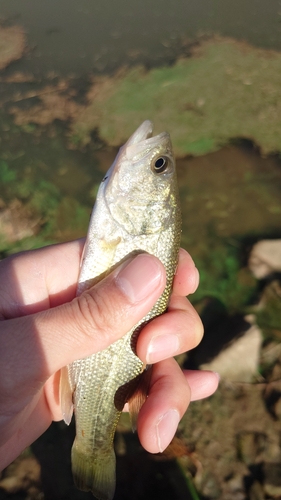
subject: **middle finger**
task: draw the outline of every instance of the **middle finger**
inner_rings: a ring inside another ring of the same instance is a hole
[[[203,326],[199,316],[187,298],[184,297],[172,296],[169,304],[168,312],[154,319],[143,328],[139,337],[137,344],[137,354],[141,360],[147,363],[154,363],[168,358],[194,348],[200,343],[203,335]]]

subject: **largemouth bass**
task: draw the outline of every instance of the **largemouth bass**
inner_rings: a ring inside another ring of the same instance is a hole
[[[169,300],[174,275],[177,264],[181,229],[180,211],[174,158],[169,134],[164,132],[152,138],[152,123],[146,120],[135,132],[120,150],[114,162],[101,183],[91,218],[84,250],[77,292],[77,296],[101,279],[112,269],[127,257],[138,252],[147,252],[158,257],[165,266],[167,278],[164,292],[149,313],[122,338],[106,349],[85,359],[76,361],[63,370],[61,376],[61,403],[65,421],[69,424],[72,414],[72,400],[74,408],[76,424],[76,436],[72,450],[72,467],[74,479],[77,487],[86,491],[90,490],[100,500],[112,500],[115,489],[115,456],[113,446],[113,441],[117,423],[124,405],[136,393],[135,403],[130,404],[136,412],[136,403],[140,407],[146,397],[140,398],[142,378],[147,378],[148,371],[135,352],[136,340],[141,327],[151,319],[165,311]]]

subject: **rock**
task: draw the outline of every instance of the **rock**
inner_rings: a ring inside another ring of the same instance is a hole
[[[0,27],[0,70],[4,69],[7,66],[12,62],[16,60],[21,58],[24,53],[26,46],[26,38],[24,32],[22,28],[18,26],[13,26],[9,27]]]
[[[254,245],[251,252],[248,264],[251,271],[256,278],[260,279],[264,278],[274,272],[281,272],[281,239],[277,240],[263,240]]]
[[[211,370],[218,372],[222,378],[234,382],[249,382],[256,376],[258,376],[258,370],[262,340],[262,335],[260,330],[256,325],[252,325],[243,336],[237,339],[216,356],[211,362],[203,364],[199,367],[202,369]]]
[[[281,366],[278,362],[280,358],[281,363],[281,346],[280,342],[276,340],[273,340],[268,342],[262,349],[260,361],[261,365],[269,366],[273,366],[273,372],[270,379],[274,380],[281,379]]]

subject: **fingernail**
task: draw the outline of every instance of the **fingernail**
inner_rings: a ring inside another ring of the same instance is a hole
[[[158,287],[162,277],[162,267],[159,260],[147,254],[140,254],[132,260],[127,263],[124,267],[122,267],[115,279],[118,286],[128,298],[132,304],[142,301]]]
[[[160,417],[159,421],[156,425],[156,433],[159,452],[163,452],[170,443],[176,432],[180,419],[179,413],[176,409],[172,409]]]
[[[148,347],[147,356],[147,363],[154,363],[163,360],[172,356],[179,350],[179,339],[177,335],[167,334],[162,334],[164,335],[159,335],[152,338]]]

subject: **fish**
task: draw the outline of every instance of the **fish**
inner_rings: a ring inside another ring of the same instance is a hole
[[[73,478],[77,487],[84,491],[91,491],[98,500],[112,500],[115,491],[116,475],[116,460],[113,443],[116,427],[125,403],[128,401],[133,424],[135,427],[138,412],[147,396],[151,370],[151,366],[147,366],[136,356],[136,342],[142,327],[150,320],[166,311],[171,293],[173,280],[177,268],[181,229],[181,216],[175,164],[170,136],[166,131],[154,136],[152,122],[146,119],[119,150],[115,160],[101,182],[91,216],[83,254],[77,290],[77,295],[95,284],[126,259],[141,252],[149,253],[159,258],[166,270],[166,285],[164,291],[148,314],[120,339],[105,349],[89,357],[75,361],[62,370],[60,395],[62,412],[65,422],[69,424],[74,410],[76,426],[76,435],[71,453]]]

